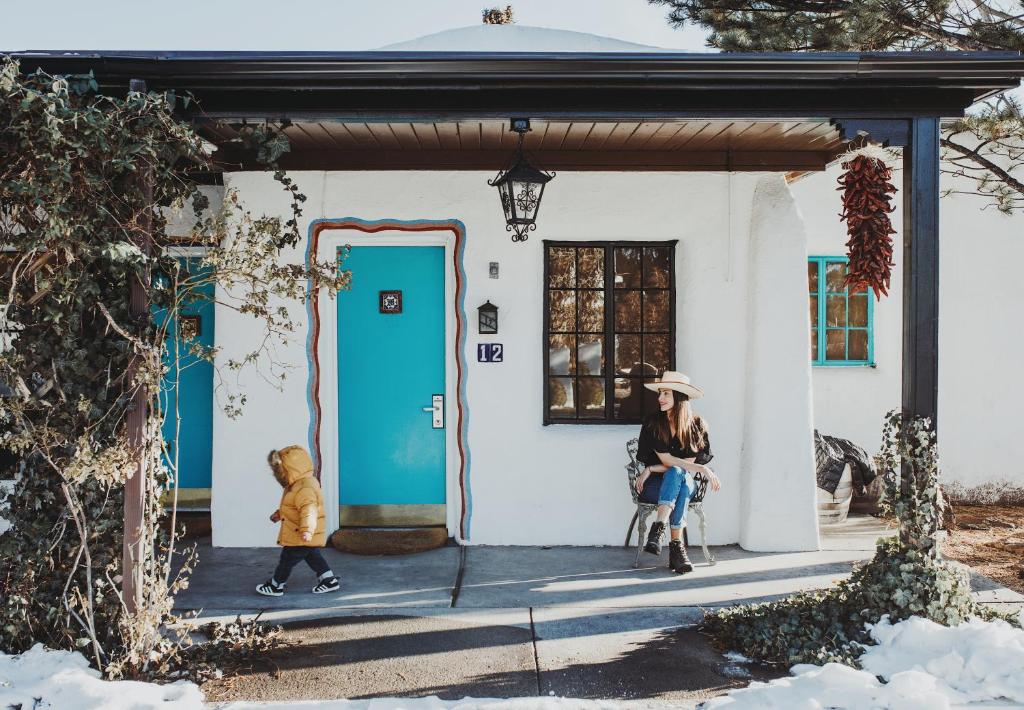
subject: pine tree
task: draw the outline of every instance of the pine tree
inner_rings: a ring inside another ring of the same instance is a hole
[[[971,51],[1000,50],[1024,51],[1024,7],[1019,0],[997,3],[992,0],[970,0],[966,3],[942,0],[648,0],[653,4],[670,7],[668,22],[675,28],[694,23],[708,31],[707,45],[727,52],[792,51]],[[1020,106],[1012,97],[1004,94],[975,109],[969,118],[943,126],[943,172],[962,178],[951,191],[985,196],[1006,214],[1024,206],[1024,141],[1024,117]]]

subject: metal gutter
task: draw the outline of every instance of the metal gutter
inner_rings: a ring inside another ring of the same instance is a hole
[[[595,117],[777,116],[922,115],[955,116],[980,97],[1017,86],[1024,73],[1024,60],[1018,52],[792,53],[561,53],[410,52],[210,52],[54,51],[14,52],[26,72],[39,67],[50,73],[94,73],[104,93],[124,92],[130,78],[145,78],[151,89],[190,92],[201,102],[205,114],[215,117],[309,117],[371,120],[396,116],[446,118],[505,116],[514,111],[538,117]]]

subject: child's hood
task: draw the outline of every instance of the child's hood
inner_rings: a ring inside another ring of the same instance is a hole
[[[313,462],[308,452],[302,446],[294,445],[280,450],[281,465],[285,475],[286,485],[290,486],[302,479],[313,476]]]

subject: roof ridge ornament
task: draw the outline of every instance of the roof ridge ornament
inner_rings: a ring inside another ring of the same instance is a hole
[[[546,183],[555,177],[555,173],[542,171],[532,165],[524,148],[524,135],[531,130],[529,118],[513,118],[510,122],[510,130],[518,134],[517,148],[509,165],[505,170],[499,172],[488,184],[498,188],[506,223],[506,230],[512,233],[512,242],[527,241],[528,232],[536,229],[536,220]]]

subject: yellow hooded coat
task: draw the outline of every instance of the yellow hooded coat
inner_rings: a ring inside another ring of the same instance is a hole
[[[302,446],[290,446],[279,451],[283,479],[282,483],[285,487],[278,511],[281,517],[278,544],[282,546],[298,546],[323,547],[326,542],[326,530],[323,497],[319,483],[313,475],[313,463],[308,452]],[[302,532],[312,532],[312,540],[307,542],[302,539]]]

